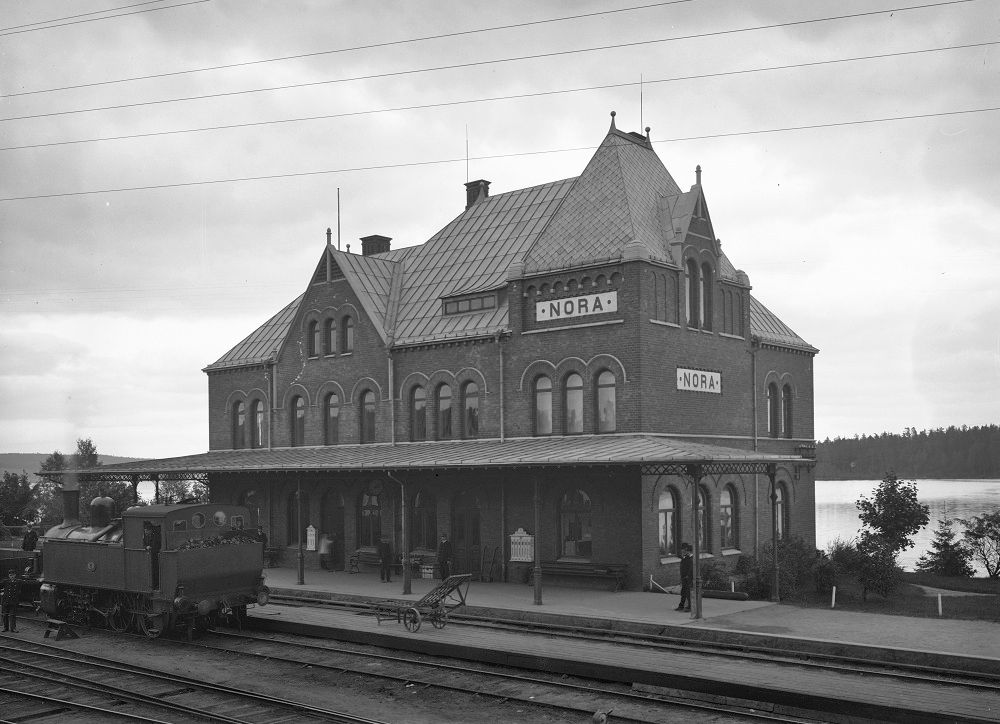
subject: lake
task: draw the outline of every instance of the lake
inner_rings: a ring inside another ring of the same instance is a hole
[[[1000,508],[1000,480],[916,480],[918,501],[930,507],[930,522],[913,537],[915,546],[899,554],[898,561],[905,570],[914,570],[917,559],[930,549],[939,519],[979,516]],[[869,480],[850,480],[846,481],[816,481],[816,546],[823,551],[837,537],[847,540],[857,537],[861,527],[856,501],[863,495],[870,498],[881,481]],[[960,540],[963,527],[955,522],[952,529],[956,534],[956,540]],[[973,561],[978,576],[986,576],[985,568]]]

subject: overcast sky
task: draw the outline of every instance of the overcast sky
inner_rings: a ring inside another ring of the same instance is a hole
[[[397,247],[422,243],[464,209],[466,180],[487,178],[495,194],[580,174],[616,113],[619,130],[649,131],[657,153],[683,189],[693,184],[698,163],[717,236],[735,266],[748,272],[756,297],[815,348],[816,438],[1000,422],[1000,3],[989,0],[913,4],[888,0],[744,2],[738,0],[509,2],[256,2],[225,0],[141,2],[5,0],[0,27],[0,452],[72,452],[77,437],[90,437],[103,454],[143,457],[187,455],[207,450],[207,380],[203,370],[305,289],[331,227],[337,238],[339,189],[341,246],[360,253],[359,236],[383,234]]]

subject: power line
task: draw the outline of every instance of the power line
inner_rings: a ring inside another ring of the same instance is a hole
[[[0,147],[0,151],[31,149],[55,146],[144,138],[292,123],[316,121],[358,116],[456,106],[510,100],[514,100],[628,87],[638,85],[635,81],[546,91],[469,99],[328,114],[294,118],[220,125],[96,138],[60,141],[4,147]],[[774,71],[796,69],[930,53],[984,47],[998,45],[1000,40],[956,46],[951,46],[827,60],[691,75],[641,81],[645,85],[707,79]]]
[[[311,87],[364,80],[369,80],[475,67],[521,61],[542,59],[685,40],[689,40],[805,25],[815,23],[858,18],[891,13],[968,3],[977,0],[945,0],[938,3],[897,8],[773,24],[642,41],[637,41],[578,49],[456,64],[375,74],[345,78],[192,96],[99,107],[2,118],[0,122],[18,120],[26,120],[49,117],[184,102]]]
[[[219,179],[82,191],[0,198],[0,202],[17,201],[138,191],[189,187],[218,184],[306,177],[322,175],[437,165],[466,162],[464,157],[356,167]],[[671,138],[653,142],[654,144],[757,135],[796,131],[813,130],[871,124],[1000,111],[1000,107],[983,108],[858,120],[794,126]],[[593,146],[500,154],[473,157],[469,160],[488,160],[571,152],[596,150]]]
[[[162,2],[165,0],[152,0],[152,2],[141,3],[103,11],[98,11],[47,21],[43,21],[0,29],[0,36],[4,36],[57,28],[66,26],[117,18],[132,15],[153,12],[161,10],[173,9],[190,5],[208,2],[212,0],[195,0],[170,6],[140,10],[84,20],[72,20],[74,18],[79,18],[87,16],[113,12],[126,8]],[[47,23],[59,23],[52,25],[45,25],[45,27],[29,27],[35,25],[41,25]],[[71,20],[70,22],[61,23],[60,20]],[[6,94],[10,96],[23,94]]]
[[[7,94],[7,97],[36,94],[161,78],[270,63],[301,59],[333,54],[386,47],[502,30],[516,29],[532,26],[605,15],[635,11],[690,2],[695,0],[669,0],[669,1],[560,17],[491,27],[385,42],[273,58],[156,74],[54,88]]]

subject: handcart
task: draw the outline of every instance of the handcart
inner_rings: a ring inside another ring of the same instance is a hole
[[[434,628],[441,629],[446,625],[449,611],[464,605],[472,573],[449,576],[417,602],[411,605],[404,601],[390,600],[379,601],[373,604],[374,613],[379,624],[384,620],[395,619],[397,623],[402,622],[406,629],[412,632],[418,631],[424,618],[429,618]]]

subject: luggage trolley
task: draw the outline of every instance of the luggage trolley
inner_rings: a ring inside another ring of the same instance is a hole
[[[424,618],[429,618],[434,628],[441,629],[446,625],[449,611],[465,605],[471,574],[451,575],[413,605],[395,600],[385,600],[374,603],[373,608],[378,622],[395,619],[397,623],[402,622],[406,629],[412,632],[418,631]]]

